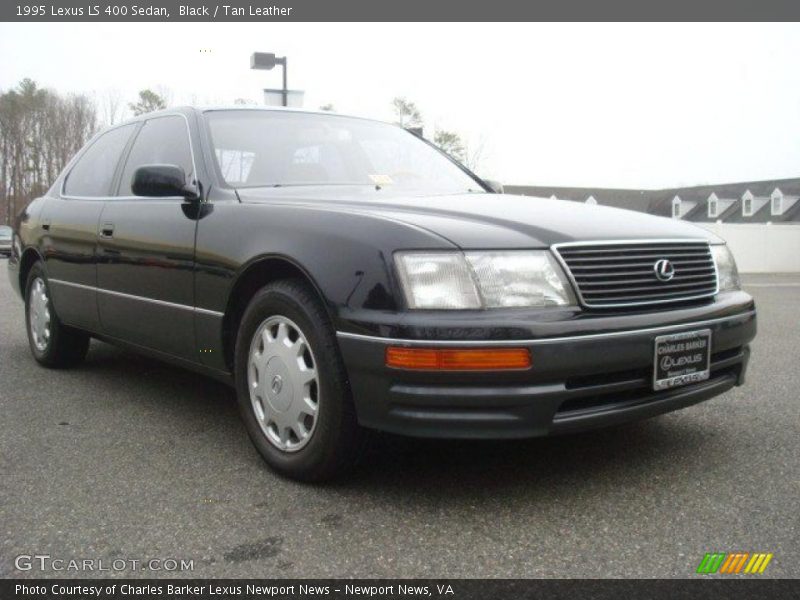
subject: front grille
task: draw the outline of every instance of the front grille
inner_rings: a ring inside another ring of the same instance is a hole
[[[601,242],[555,245],[553,249],[568,270],[583,306],[594,308],[616,307],[679,302],[711,296],[717,293],[718,287],[716,270],[709,246],[705,241],[639,241],[633,242]],[[663,259],[668,260],[674,269],[674,275],[667,281],[660,280],[656,274],[656,263]]]

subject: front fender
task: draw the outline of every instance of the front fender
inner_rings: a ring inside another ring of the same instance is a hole
[[[403,303],[393,269],[393,253],[399,249],[454,249],[453,243],[425,229],[389,218],[365,214],[280,203],[218,203],[198,224],[196,248],[196,305],[201,309],[224,313],[237,279],[254,261],[273,256],[286,258],[303,271],[316,286],[338,329],[346,322],[360,322],[370,330],[378,329],[382,321],[402,310]]]

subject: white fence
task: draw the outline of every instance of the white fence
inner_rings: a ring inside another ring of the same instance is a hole
[[[740,273],[800,273],[800,224],[744,224],[722,223],[695,223],[726,240],[735,257]]]

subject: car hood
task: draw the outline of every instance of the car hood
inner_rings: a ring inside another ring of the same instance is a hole
[[[345,186],[312,188],[304,186],[275,188],[250,188],[237,190],[243,202],[290,204],[326,211],[340,211],[364,213],[401,222],[430,231],[465,249],[486,248],[520,248],[547,247],[556,243],[591,240],[668,239],[703,239],[715,244],[722,241],[706,230],[679,220],[654,216],[634,211],[568,201],[522,196],[476,193],[444,195],[406,196],[369,187]]]

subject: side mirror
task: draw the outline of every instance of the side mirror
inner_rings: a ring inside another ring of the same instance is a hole
[[[132,185],[132,191],[134,195],[148,197],[171,197],[180,196],[192,201],[200,198],[193,186],[187,184],[184,170],[178,165],[145,165],[136,169],[133,176]]]
[[[492,180],[484,179],[483,181],[486,186],[490,189],[492,193],[499,194],[503,194],[504,190],[503,186],[500,182]]]

